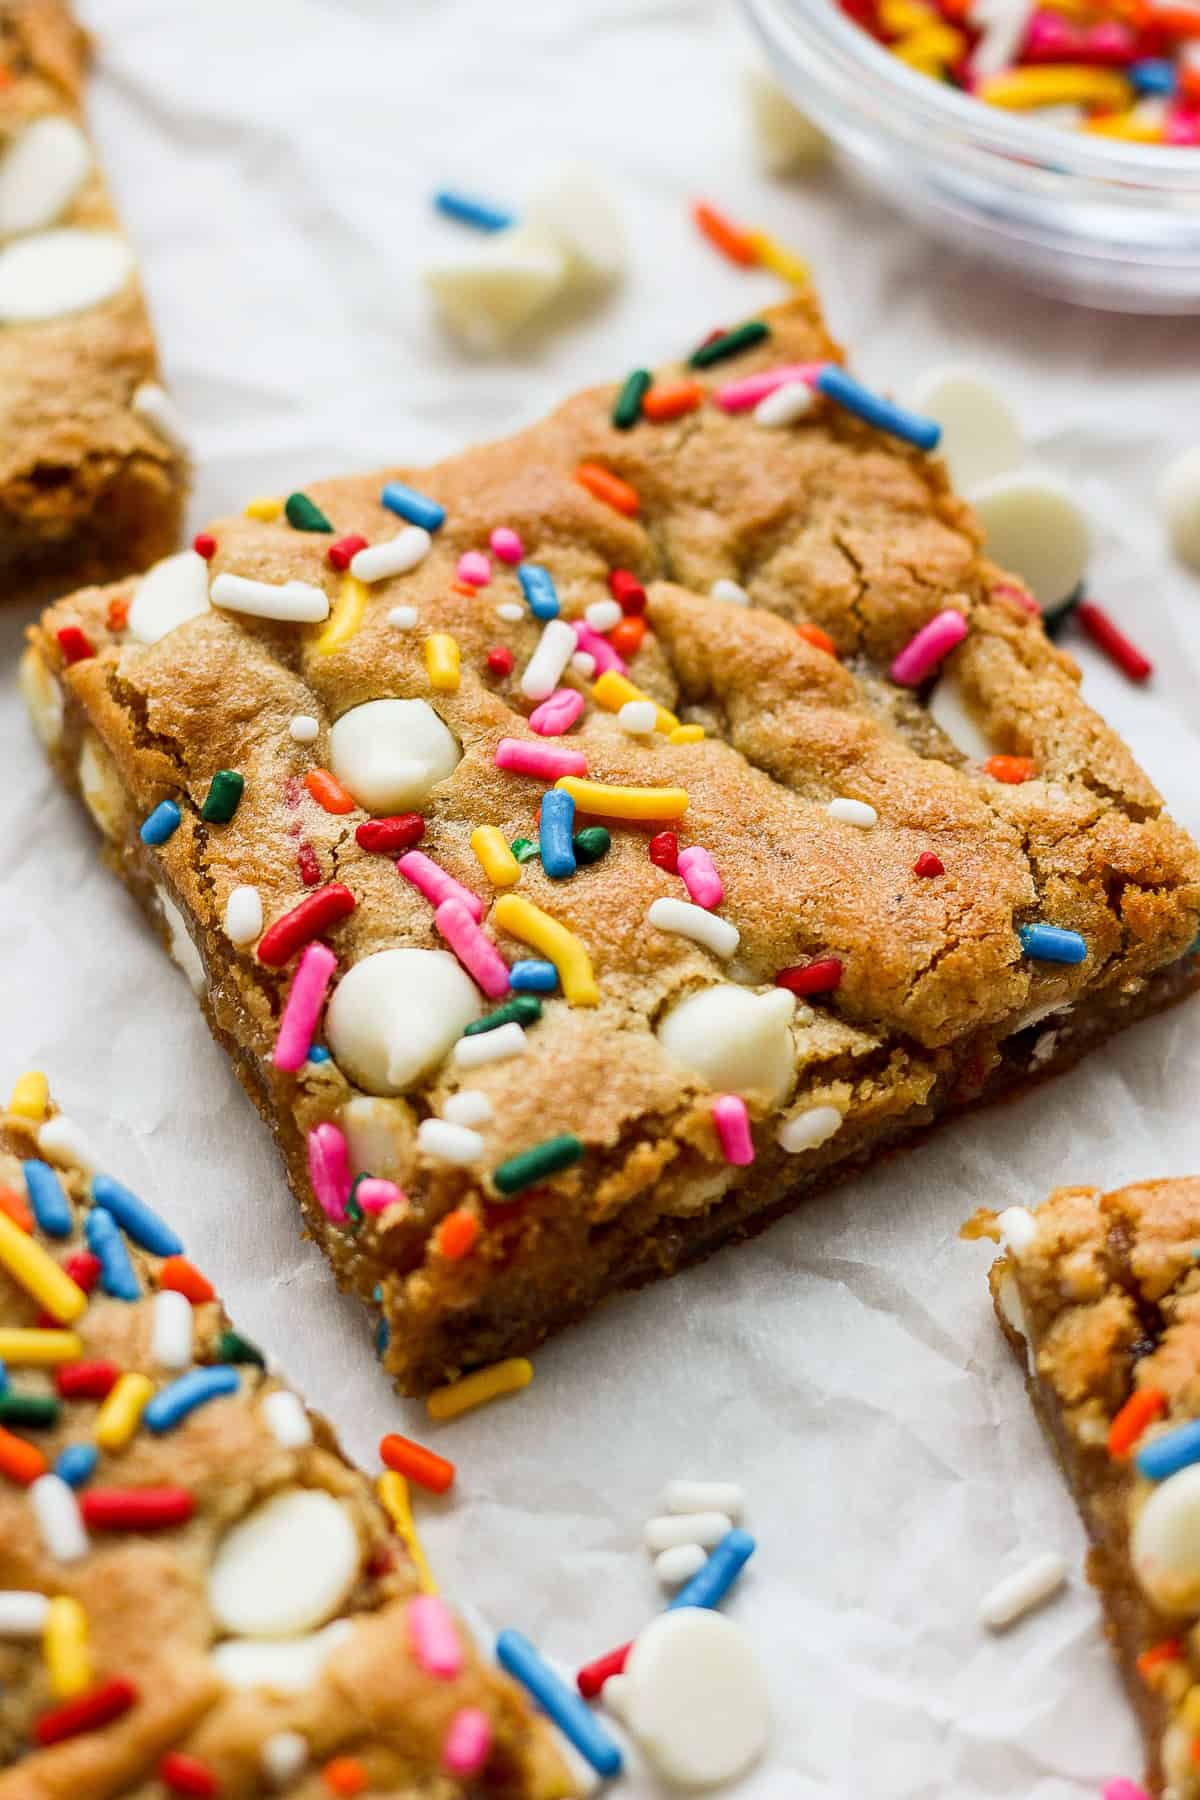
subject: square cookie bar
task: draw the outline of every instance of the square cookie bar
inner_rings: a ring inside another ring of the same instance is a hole
[[[172,1226],[117,1180],[92,1169],[75,1127],[45,1103],[44,1080],[24,1076],[0,1125],[0,1698],[0,1800],[116,1800],[117,1796],[286,1794],[300,1800],[367,1793],[385,1800],[556,1800],[575,1791],[544,1728],[506,1677],[484,1665],[389,1518],[389,1504],[405,1531],[407,1499],[399,1476],[382,1476],[379,1496],[342,1454],[332,1431],[233,1328],[209,1282],[187,1259]]]
[[[307,1221],[343,1281],[379,1312],[385,1365],[407,1391],[525,1349],[615,1290],[662,1276],[752,1229],[960,1105],[1023,1086],[1195,986],[1200,861],[1125,747],[1079,697],[1077,668],[1048,641],[1026,594],[982,557],[977,528],[935,459],[849,410],[874,406],[843,371],[813,299],[804,297],[698,349],[686,365],[578,395],[542,424],[429,469],[331,481],[225,521],[143,580],[64,599],[32,634],[25,685],[56,766],[92,809],[114,865],[155,918],[278,1141]],[[975,761],[938,726],[951,699],[1002,760]],[[80,632],[94,653],[65,664],[62,632]]]
[[[130,247],[122,234],[81,115],[89,42],[61,0],[5,0],[0,7],[0,597],[29,599],[144,568],[177,545],[187,484],[187,464],[159,376],[156,350]]]
[[[1007,1252],[992,1266],[990,1283],[1000,1325],[1026,1373],[1031,1400],[1056,1452],[1091,1541],[1087,1571],[1101,1598],[1108,1635],[1144,1735],[1148,1782],[1154,1793],[1184,1800],[1200,1795],[1200,1177],[1135,1184],[1107,1194],[1088,1186],[1057,1190],[1034,1214],[1022,1208],[977,1215],[967,1233],[1003,1234]]]

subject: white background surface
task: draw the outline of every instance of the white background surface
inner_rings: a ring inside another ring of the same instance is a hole
[[[423,1535],[445,1587],[574,1667],[629,1637],[660,1603],[639,1534],[664,1479],[685,1473],[745,1480],[760,1550],[731,1605],[769,1663],[776,1723],[771,1757],[739,1792],[758,1800],[1075,1800],[1139,1766],[1080,1568],[1082,1537],[989,1315],[985,1247],[960,1245],[956,1226],[979,1203],[1035,1202],[1054,1183],[1179,1174],[1196,1169],[1200,1006],[1151,1022],[1021,1104],[976,1118],[684,1278],[620,1302],[538,1355],[533,1389],[441,1431],[388,1393],[358,1309],[334,1295],[320,1256],[298,1240],[296,1214],[268,1140],[176,975],[98,859],[91,825],[56,790],[4,683],[0,932],[5,1081],[38,1064],[114,1170],[176,1219],[245,1329],[273,1348],[369,1467],[382,1430],[407,1428],[456,1458],[462,1475],[451,1504],[419,1500]],[[1097,525],[1093,588],[1158,662],[1159,675],[1140,693],[1083,649],[1087,695],[1126,732],[1183,821],[1200,828],[1200,586],[1169,566],[1148,502],[1162,461],[1195,433],[1200,322],[1118,320],[1028,298],[916,237],[833,175],[775,184],[757,174],[741,114],[734,19],[716,0],[152,0],[91,0],[82,10],[102,40],[92,119],[143,265],[171,381],[194,438],[199,470],[193,522],[322,475],[429,457],[530,421],[571,386],[667,356],[780,292],[776,281],[730,268],[692,232],[685,201],[697,192],[790,240],[813,259],[832,322],[869,380],[894,387],[953,355],[1001,378],[1045,460],[1082,487]],[[620,295],[555,337],[493,362],[471,362],[438,335],[414,274],[425,246],[458,235],[428,212],[432,188],[454,181],[516,204],[567,154],[607,171],[628,216],[633,269]],[[1047,1546],[1065,1550],[1073,1569],[1070,1595],[997,1641],[975,1625],[981,1591]],[[20,609],[0,621],[0,645],[16,654]],[[639,1773],[621,1791],[657,1792]]]

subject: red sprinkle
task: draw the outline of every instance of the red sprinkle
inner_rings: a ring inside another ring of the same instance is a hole
[[[336,569],[343,572],[347,570],[354,556],[361,550],[368,546],[368,540],[361,535],[351,534],[336,540],[328,547],[327,560]]]
[[[219,1793],[218,1781],[208,1766],[197,1759],[176,1751],[170,1751],[163,1756],[158,1767],[158,1777],[171,1792],[197,1800],[210,1800]]]
[[[202,531],[195,536],[192,547],[196,553],[206,560],[211,560],[217,549],[217,539],[210,533]]]
[[[106,625],[108,630],[115,633],[125,630],[132,601],[130,597],[116,596],[107,602],[106,615]]]
[[[414,847],[424,835],[425,825],[421,814],[408,813],[363,822],[356,828],[355,837],[360,847],[369,852],[394,855]]]
[[[102,1266],[99,1259],[89,1251],[82,1250],[73,1253],[64,1260],[63,1267],[65,1271],[85,1293],[91,1293],[99,1278]]]
[[[90,1489],[79,1494],[80,1514],[86,1526],[98,1530],[150,1530],[168,1528],[188,1521],[194,1512],[194,1496],[189,1490],[169,1487],[138,1489]]]
[[[297,862],[302,881],[308,887],[314,887],[321,882],[321,869],[318,857],[313,847],[307,840],[298,845]]]
[[[453,1463],[429,1449],[403,1436],[394,1433],[383,1436],[379,1448],[380,1457],[386,1466],[432,1492],[442,1493],[447,1491],[454,1481],[456,1470]]]
[[[489,674],[501,678],[506,677],[511,673],[514,666],[514,657],[512,651],[504,646],[494,646],[487,652],[486,665]]]
[[[1134,682],[1144,681],[1152,673],[1153,665],[1121,631],[1102,609],[1091,601],[1083,601],[1076,607],[1074,616],[1088,637]]]
[[[576,1683],[580,1693],[586,1698],[592,1698],[600,1693],[606,1681],[612,1676],[622,1673],[633,1645],[633,1639],[582,1668],[576,1674]]]
[[[608,581],[612,596],[619,603],[626,614],[638,614],[645,610],[646,602],[646,595],[644,587],[631,572],[622,568],[610,570]]]
[[[637,653],[646,634],[646,622],[643,616],[634,615],[623,618],[608,635],[608,641],[611,647],[625,659],[632,659]]]
[[[176,1254],[165,1259],[159,1268],[159,1288],[181,1292],[194,1306],[215,1300],[215,1289],[205,1276],[187,1259]]]
[[[656,866],[671,874],[677,873],[679,849],[677,835],[670,831],[663,831],[651,837],[648,847],[650,859]]]
[[[127,1679],[117,1677],[106,1681],[89,1692],[41,1715],[35,1723],[34,1734],[39,1745],[45,1747],[109,1723],[122,1715],[132,1707],[139,1697],[137,1688]]]
[[[269,966],[282,966],[298,950],[326,929],[353,911],[356,903],[354,896],[344,884],[334,883],[315,891],[269,927],[260,940],[257,951],[258,959]]]
[[[65,1398],[85,1398],[102,1399],[109,1393],[119,1377],[120,1369],[109,1360],[93,1360],[65,1364],[56,1369],[55,1380],[58,1393]]]
[[[841,983],[843,971],[842,961],[835,957],[827,957],[807,964],[788,967],[779,971],[774,978],[775,985],[782,986],[799,995],[821,994],[835,990]]]
[[[914,872],[917,876],[932,878],[945,874],[944,866],[939,857],[931,851],[923,851],[914,865]]]
[[[322,1781],[330,1792],[347,1800],[364,1792],[370,1784],[370,1779],[364,1766],[357,1758],[342,1756],[330,1760],[322,1770]]]
[[[56,635],[65,663],[69,665],[94,656],[95,652],[92,644],[81,628],[74,624],[57,629]]]

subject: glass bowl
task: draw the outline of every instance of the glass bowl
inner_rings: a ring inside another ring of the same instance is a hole
[[[1119,312],[1200,313],[1200,149],[1129,144],[1040,124],[1032,116],[1001,111],[908,68],[842,13],[835,0],[742,0],[776,75],[790,96],[892,204],[944,239],[987,258],[1030,287],[1083,304]]]

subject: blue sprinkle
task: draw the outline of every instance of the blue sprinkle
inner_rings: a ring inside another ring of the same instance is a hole
[[[819,391],[868,423],[928,451],[935,449],[941,438],[941,426],[935,421],[910,412],[871,392],[836,364],[825,364],[817,378],[816,386]]]
[[[97,1465],[99,1453],[95,1445],[81,1443],[69,1446],[60,1453],[54,1465],[54,1472],[70,1487],[77,1488],[83,1485],[92,1475]]]
[[[549,789],[543,795],[539,817],[539,840],[541,861],[545,873],[549,878],[557,880],[572,876],[576,871],[576,857],[572,839],[576,804],[570,794],[557,789]]]
[[[142,842],[149,846],[159,846],[165,843],[180,826],[182,815],[179,807],[174,801],[164,800],[157,805],[143,822],[139,834]]]
[[[320,1064],[330,1060],[330,1051],[325,1046],[318,1044],[313,1044],[309,1047],[306,1060],[311,1064]]]
[[[720,1540],[696,1575],[681,1588],[669,1604],[667,1610],[688,1606],[714,1608],[729,1590],[756,1547],[756,1540],[749,1534],[737,1528],[731,1530]]]
[[[94,1202],[106,1210],[137,1245],[155,1255],[164,1257],[183,1254],[183,1243],[173,1230],[148,1206],[123,1185],[107,1175],[97,1174],[92,1178],[91,1189]]]
[[[7,1370],[4,1364],[0,1361],[0,1393],[6,1392],[9,1384]]]
[[[509,228],[517,222],[514,213],[451,189],[440,189],[433,196],[434,207],[445,216],[483,231],[492,233]]]
[[[69,1236],[74,1226],[73,1212],[57,1174],[48,1164],[40,1160],[28,1160],[23,1163],[23,1172],[28,1194],[37,1225],[48,1237],[63,1238]]]
[[[555,992],[559,984],[558,971],[552,963],[537,959],[518,960],[511,967],[509,973],[511,989],[516,992],[549,993]]]
[[[496,1657],[502,1668],[519,1681],[586,1760],[602,1777],[613,1777],[621,1772],[623,1761],[620,1749],[580,1696],[569,1689],[522,1633],[510,1628],[500,1631],[496,1643]]]
[[[94,1205],[88,1213],[85,1225],[85,1237],[88,1246],[101,1263],[100,1284],[105,1291],[116,1298],[132,1302],[141,1298],[141,1290],[123,1238],[112,1215],[101,1207]]]
[[[1139,94],[1171,96],[1176,92],[1176,75],[1172,63],[1166,59],[1146,58],[1129,65],[1126,72]]]
[[[545,622],[558,616],[560,605],[554,583],[549,571],[542,566],[534,563],[522,562],[517,569],[517,574],[532,616]]]
[[[1159,1481],[1200,1460],[1200,1420],[1194,1420],[1151,1440],[1136,1452],[1135,1459],[1138,1470],[1149,1479]]]
[[[1018,927],[1018,934],[1025,954],[1035,959],[1072,965],[1081,963],[1086,959],[1087,949],[1086,942],[1080,934],[1069,929],[1059,928],[1039,923]]]
[[[161,1389],[146,1406],[142,1416],[144,1424],[158,1435],[172,1429],[192,1412],[215,1398],[235,1393],[240,1385],[240,1376],[236,1368],[226,1364],[193,1369]]]
[[[382,505],[408,522],[419,526],[432,533],[443,524],[446,516],[445,508],[435,501],[407,485],[397,482],[390,482],[384,486],[380,497]]]
[[[375,1345],[376,1351],[380,1358],[384,1356],[390,1344],[390,1326],[386,1317],[381,1316],[377,1323],[375,1330]]]

